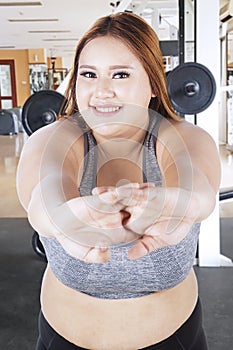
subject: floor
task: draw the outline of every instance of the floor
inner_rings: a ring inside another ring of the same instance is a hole
[[[15,173],[22,147],[27,137],[24,133],[12,136],[0,136],[0,192],[2,200],[0,204],[0,285],[0,350],[34,350],[37,336],[37,318],[40,305],[39,300],[40,283],[46,264],[33,250],[31,241],[33,231],[28,223],[25,212],[18,201],[15,183]],[[195,269],[197,275],[204,314],[204,323],[210,350],[232,350],[233,343],[233,267],[200,267],[196,264]],[[233,200],[228,200],[220,203],[221,252],[233,260]],[[219,150],[222,164],[222,177],[221,188],[233,187],[233,155],[222,145]]]

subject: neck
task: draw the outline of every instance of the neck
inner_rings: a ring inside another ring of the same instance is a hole
[[[149,118],[147,118],[144,122],[144,123],[139,126],[140,125],[132,125],[121,123],[122,124],[117,124],[114,126],[106,124],[103,130],[101,127],[99,132],[98,128],[92,131],[97,143],[102,144],[106,142],[107,141],[112,141],[114,142],[118,140],[131,140],[137,142],[142,143],[145,137],[148,128],[149,122]]]
[[[146,133],[146,129],[134,129],[136,130],[122,134],[122,136],[117,136],[115,135],[110,137],[101,135],[95,132],[93,134],[95,138],[98,145],[98,150],[107,155],[113,157],[117,156],[118,157],[123,157],[130,156],[130,157],[134,154],[140,153],[142,148]]]

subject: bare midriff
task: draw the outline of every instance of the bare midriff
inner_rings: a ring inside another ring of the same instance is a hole
[[[98,350],[136,350],[159,342],[165,339],[175,332],[190,316],[196,304],[198,291],[197,282],[193,269],[184,281],[175,287],[168,290],[153,293],[142,297],[126,299],[104,299],[93,297],[81,292],[72,289],[62,284],[55,276],[48,266],[43,278],[41,293],[41,303],[43,314],[51,326],[61,335],[66,339],[74,344],[87,349]]]

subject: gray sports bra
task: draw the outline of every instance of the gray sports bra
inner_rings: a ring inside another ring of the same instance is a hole
[[[49,264],[53,272],[60,281],[65,285],[76,290],[98,298],[115,299],[121,299],[138,297],[159,291],[171,288],[175,286],[185,279],[193,265],[195,256],[200,227],[200,224],[194,224],[186,237],[178,244],[158,249],[137,260],[128,260],[128,254],[129,248],[136,242],[110,247],[111,253],[111,260],[105,263],[87,263],[73,257],[68,254],[56,238],[40,237],[44,247]],[[143,168],[143,177],[144,181],[154,182],[157,186],[161,186],[162,182],[162,178],[155,154],[155,146],[160,120],[160,118],[151,117],[147,134],[144,141]],[[97,149],[95,140],[91,132],[85,133],[85,161],[83,174],[80,186],[80,192],[81,196],[90,195],[92,190],[96,185],[96,177]]]

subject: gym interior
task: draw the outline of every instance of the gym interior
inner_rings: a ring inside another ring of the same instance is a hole
[[[177,111],[189,121],[202,127],[210,133],[218,146],[222,168],[222,179],[216,207],[210,217],[203,222],[194,267],[197,275],[204,312],[204,324],[209,344],[211,350],[231,350],[233,345],[233,335],[232,331],[233,315],[233,152],[233,0],[123,0],[119,1],[95,0],[80,1],[68,0],[65,3],[53,0],[29,1],[0,1],[0,21],[1,27],[0,44],[0,185],[1,200],[0,205],[0,281],[0,349],[19,350],[34,350],[37,337],[37,320],[39,309],[39,296],[41,280],[46,264],[46,258],[36,234],[28,222],[26,213],[20,204],[17,196],[15,178],[17,166],[21,151],[25,142],[35,130],[54,121],[61,105],[77,41],[82,34],[98,17],[116,12],[127,11],[139,14],[146,19],[158,34],[164,58],[164,68],[167,74],[171,99]],[[174,89],[185,80],[189,80],[184,91],[179,91],[177,100]]]

